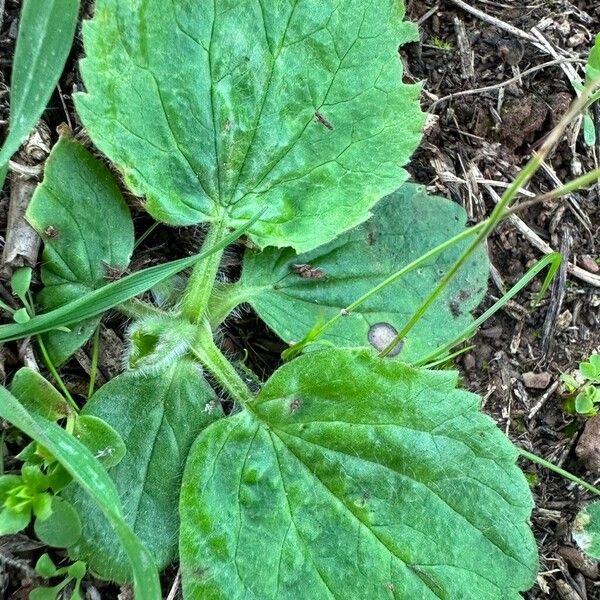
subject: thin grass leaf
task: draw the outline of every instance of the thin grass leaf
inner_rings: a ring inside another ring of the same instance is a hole
[[[39,416],[30,414],[6,388],[0,386],[0,417],[8,421],[49,450],[78,483],[82,486],[95,501],[98,507],[108,519],[118,536],[130,560],[134,579],[135,597],[140,600],[159,600],[161,596],[158,574],[153,560],[139,540],[123,520],[122,509],[118,494],[112,481],[105,470],[89,450],[63,429]]]
[[[12,69],[11,88],[11,107],[9,127],[9,133],[0,151],[0,188],[3,182],[8,162],[40,118],[50,98],[62,72],[73,41],[80,5],[79,0],[26,0],[21,11],[19,30]]]
[[[121,304],[150,289],[162,281],[193,265],[198,261],[204,259],[235,241],[259,219],[262,213],[258,213],[253,219],[236,230],[212,248],[191,257],[181,259],[139,271],[84,295],[80,298],[47,313],[39,315],[22,324],[9,324],[0,326],[0,342],[5,342],[43,333],[59,327],[71,325],[89,319]]]
[[[448,351],[455,346],[467,340],[476,333],[480,325],[484,323],[503,307],[516,295],[534,279],[539,273],[549,265],[549,269],[541,289],[534,300],[534,305],[539,302],[552,282],[561,263],[562,259],[561,255],[556,252],[548,255],[540,260],[503,296],[491,307],[486,311],[458,336],[452,341],[440,347],[426,357],[415,363],[414,366],[425,366],[429,368],[440,363],[436,359]]]

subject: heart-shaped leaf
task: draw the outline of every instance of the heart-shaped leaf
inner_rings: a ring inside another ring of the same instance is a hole
[[[241,282],[221,290],[216,298],[215,312],[222,306],[230,306],[248,301],[268,325],[286,342],[299,342],[316,326],[339,314],[341,310],[392,274],[465,229],[466,214],[460,206],[443,198],[428,196],[423,187],[408,184],[378,203],[370,220],[326,245],[299,256],[290,249],[268,249],[261,253],[246,251]],[[377,324],[383,332],[383,348],[409,319],[465,248],[468,240],[449,249],[381,291],[350,314],[337,321],[320,339],[328,340],[339,346],[364,346],[371,342],[377,347]],[[422,358],[440,345],[453,339],[473,322],[471,312],[482,300],[487,289],[488,263],[485,253],[479,250],[405,339],[400,356],[407,362]]]
[[[111,174],[105,166],[75,141],[62,137],[53,149],[46,165],[43,183],[37,188],[27,212],[27,219],[44,240],[45,246],[41,276],[45,286],[36,299],[44,311],[54,309],[105,285],[117,274],[122,273],[128,266],[134,243],[133,225],[129,210]],[[89,339],[98,323],[98,318],[72,327],[71,333],[55,331],[44,336],[51,357],[55,364],[60,364]]]
[[[177,510],[182,472],[189,448],[202,429],[223,414],[214,393],[206,382],[198,365],[187,359],[180,358],[165,369],[145,376],[129,372],[116,377],[104,386],[90,399],[83,412],[84,416],[93,415],[104,420],[120,434],[128,451],[119,464],[109,471],[126,509],[126,520],[151,553],[158,568],[163,569],[175,558],[177,550],[178,518]],[[127,559],[109,525],[95,507],[77,487],[71,486],[62,494],[73,502],[80,515],[83,525],[83,534],[78,543],[68,550],[72,557],[86,561],[91,569],[102,576],[118,582],[129,581],[131,576]]]
[[[118,0],[97,0],[94,19],[84,25],[84,40],[87,57],[80,65],[87,93],[75,97],[78,111],[93,141],[120,168],[133,192],[147,197],[146,209],[158,220],[173,224],[195,224],[203,221],[224,222],[233,228],[266,208],[264,215],[249,230],[257,245],[291,246],[302,252],[313,248],[368,218],[370,208],[382,197],[398,188],[408,177],[403,167],[417,146],[424,121],[418,102],[420,86],[403,84],[398,46],[417,39],[416,26],[404,22],[404,1],[395,0],[311,0],[242,3],[231,0],[171,2],[150,0],[143,3]]]
[[[327,349],[306,354],[279,369],[245,411],[211,425],[196,441],[185,469],[180,507],[181,521],[180,553],[185,598],[307,600],[330,598],[512,600],[534,583],[537,570],[536,544],[527,523],[534,503],[526,480],[515,464],[518,452],[479,408],[480,397],[455,389],[457,373],[415,370],[396,360],[379,359],[368,350]]]

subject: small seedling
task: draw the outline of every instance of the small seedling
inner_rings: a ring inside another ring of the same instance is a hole
[[[67,600],[84,600],[81,591],[81,583],[87,571],[86,565],[83,561],[78,561],[66,567],[57,567],[50,558],[48,554],[43,554],[38,560],[35,567],[35,572],[40,576],[46,579],[53,579],[62,576],[64,577],[62,581],[53,587],[39,587],[32,590],[29,596],[29,600],[55,600],[60,597],[64,597]],[[72,583],[72,588],[69,593],[64,594],[63,590]]]
[[[574,376],[567,374],[561,374],[561,380],[568,395],[565,407],[569,412],[575,412],[581,415],[590,416],[595,415],[598,411],[597,405],[600,404],[600,354],[595,353],[590,356],[588,360],[580,363],[578,371]]]

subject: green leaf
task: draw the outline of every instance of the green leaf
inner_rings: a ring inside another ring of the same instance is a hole
[[[14,272],[11,278],[11,288],[13,292],[21,301],[24,305],[28,304],[27,294],[30,288],[32,276],[32,271],[31,267],[21,267]]]
[[[597,137],[595,123],[590,112],[591,111],[586,111],[583,116],[583,120],[584,140],[587,145],[591,147],[595,146]]]
[[[31,591],[29,596],[29,600],[56,600],[61,591],[64,589],[69,582],[68,579],[53,587],[44,587],[36,588]]]
[[[45,519],[36,519],[34,523],[34,530],[37,537],[48,546],[60,548],[66,548],[77,542],[81,535],[81,522],[77,513],[70,503],[58,497],[52,497],[52,513]]]
[[[29,524],[31,518],[29,511],[25,512],[20,512],[14,511],[8,508],[5,508],[0,511],[0,536],[15,534],[26,528]]]
[[[576,517],[572,533],[574,539],[581,549],[586,552],[589,556],[600,561],[600,502],[596,501],[585,507]]]
[[[59,574],[62,570],[57,568],[48,554],[43,554],[38,560],[35,566],[35,571],[42,577],[48,579],[53,577]]]
[[[80,65],[87,92],[75,97],[78,111],[93,141],[121,169],[129,186],[136,194],[146,196],[146,209],[159,221],[182,225],[221,221],[235,228],[265,207],[265,215],[249,230],[257,245],[291,246],[302,252],[313,248],[367,219],[371,207],[383,196],[395,190],[408,178],[404,166],[420,141],[424,117],[419,107],[420,86],[404,84],[398,46],[418,39],[416,26],[404,22],[404,2],[397,0],[347,0],[341,7],[337,0],[281,1],[267,6],[262,0],[241,3],[230,0],[174,2],[148,1],[143,4],[113,0],[97,0],[94,19],[83,27],[86,57]]]
[[[162,596],[157,572],[152,558],[124,520],[118,493],[112,481],[102,466],[93,456],[85,446],[55,424],[27,411],[5,388],[0,387],[0,417],[8,421],[49,450],[70,473],[75,481],[94,499],[95,505],[107,518],[118,536],[126,552],[132,567],[136,597],[145,600],[159,600]]]
[[[317,325],[339,314],[342,309],[401,268],[464,229],[466,214],[460,206],[442,198],[428,196],[423,188],[410,184],[385,199],[376,208],[372,219],[328,244],[309,253],[297,255],[291,250],[268,249],[261,253],[246,251],[241,282],[231,288],[232,300],[219,296],[215,307],[248,301],[268,325],[287,342],[299,342]],[[338,346],[366,346],[377,329],[376,324],[390,324],[397,333],[413,314],[468,244],[468,240],[433,259],[428,264],[407,274],[362,305],[354,312],[337,321],[320,339],[327,340]],[[451,340],[473,322],[471,312],[482,300],[487,288],[488,262],[484,252],[479,251],[448,287],[442,296],[406,338],[401,354],[402,360],[413,361],[425,356],[440,345]]]
[[[28,367],[22,367],[15,375],[12,382],[11,389],[12,393],[28,411],[33,412],[51,421],[56,421],[67,416],[72,412],[71,408],[60,392],[38,372]]]
[[[14,312],[13,317],[13,319],[16,323],[21,324],[27,323],[31,318],[28,312],[27,308],[23,307]]]
[[[9,127],[9,134],[0,151],[0,188],[4,179],[1,172],[5,174],[6,164],[39,120],[59,79],[71,47],[79,11],[79,0],[25,0],[20,17],[19,30],[12,68],[11,87],[11,105]]]
[[[285,600],[417,598],[421,599],[512,600],[533,585],[537,571],[536,545],[528,524],[533,504],[527,481],[515,464],[518,452],[479,408],[480,397],[456,389],[457,373],[415,370],[397,361],[382,360],[367,350],[334,349],[311,352],[279,368],[246,411],[215,423],[197,438],[185,468],[180,506],[181,521],[180,554],[185,598]]]
[[[600,79],[600,32],[596,37],[595,44],[591,49],[586,68],[586,84],[588,85]]]
[[[82,561],[78,561],[69,566],[68,571],[69,576],[73,577],[76,579],[81,580],[85,576],[87,568],[86,563]]]
[[[583,391],[578,394],[575,399],[575,408],[577,413],[585,415],[589,414],[593,414],[595,409],[593,400],[594,396],[594,391],[592,387],[586,387]]]
[[[83,443],[106,468],[115,466],[122,460],[126,453],[126,447],[124,442],[118,432],[105,421],[95,416],[86,414],[81,414],[76,418],[73,435]]]
[[[112,175],[107,168],[81,145],[63,136],[53,149],[46,165],[43,183],[37,188],[27,212],[27,219],[44,240],[45,246],[41,276],[45,287],[36,297],[43,311],[52,310],[107,284],[115,273],[121,273],[127,268],[133,249],[134,240],[133,225],[129,210]],[[54,364],[60,364],[89,339],[97,325],[98,319],[75,325],[70,332],[54,331],[45,336],[46,345]]]
[[[109,471],[126,509],[126,519],[151,554],[158,569],[162,570],[176,557],[178,524],[177,510],[182,472],[189,448],[203,428],[220,416],[220,408],[213,392],[204,379],[199,367],[187,359],[180,359],[166,369],[148,376],[140,376],[130,372],[116,377],[98,391],[90,400],[83,411],[86,416],[91,414],[103,419],[119,432],[127,446],[127,453],[119,465]],[[82,492],[72,486],[62,494],[72,500],[83,521],[83,535],[78,544],[69,549],[71,557],[85,560],[93,571],[114,581],[123,582],[129,580],[130,572],[126,558],[108,524]]]

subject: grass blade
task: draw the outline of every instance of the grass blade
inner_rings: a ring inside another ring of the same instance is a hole
[[[25,0],[20,17],[20,22],[11,79],[11,103],[9,133],[0,151],[0,185],[3,180],[2,174],[6,172],[6,166],[10,158],[14,154],[41,117],[62,72],[72,44],[80,6],[79,0]]]
[[[31,415],[7,389],[0,386],[0,417],[8,421],[50,451],[79,485],[89,493],[115,530],[130,560],[134,579],[135,597],[140,600],[160,600],[161,594],[158,573],[151,557],[123,519],[120,499],[112,481],[103,467],[85,446],[57,425],[38,416]]]
[[[164,280],[208,257],[224,248],[236,240],[260,218],[262,212],[211,248],[196,255],[139,271],[91,292],[54,310],[34,317],[27,322],[22,324],[13,323],[0,326],[0,342],[5,342],[43,333],[59,327],[71,325],[90,319],[143,293]]]
[[[538,275],[538,273],[550,265],[549,269],[541,289],[536,296],[534,302],[534,306],[538,303],[553,280],[560,266],[562,258],[560,254],[556,252],[546,256],[540,260],[532,267],[527,272],[512,288],[477,319],[473,322],[471,326],[450,342],[436,349],[429,355],[418,362],[413,366],[426,366],[428,369],[438,364],[437,359],[455,346],[465,341],[474,335],[480,326],[484,323],[503,307]]]

